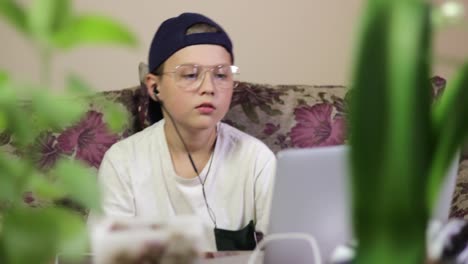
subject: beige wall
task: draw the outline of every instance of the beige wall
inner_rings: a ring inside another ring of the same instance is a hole
[[[241,79],[254,82],[278,84],[347,84],[351,59],[355,26],[360,14],[364,0],[330,0],[324,1],[302,0],[247,0],[229,1],[203,0],[197,1],[179,0],[165,1],[149,0],[129,1],[121,0],[115,1],[75,0],[74,5],[78,12],[90,12],[104,14],[118,19],[130,27],[139,38],[139,46],[133,49],[117,47],[85,47],[57,56],[54,61],[53,74],[53,83],[57,90],[63,86],[63,75],[72,72],[77,73],[99,90],[112,90],[137,85],[137,66],[140,61],[146,61],[148,45],[157,26],[165,19],[185,11],[201,12],[219,22],[229,33],[234,42],[236,63],[241,69]],[[0,52],[0,68],[7,70],[17,78],[36,82],[39,78],[39,65],[31,44],[0,20],[0,34],[2,42]],[[435,42],[437,54],[459,58],[468,54],[468,29],[462,30],[453,29],[438,35]],[[435,67],[435,73],[448,76],[453,72],[450,66],[441,64]],[[22,0],[26,5],[32,1]]]
[[[461,62],[468,60],[468,0],[457,0],[465,6],[465,14],[463,21],[460,25],[454,26],[439,30],[436,32],[433,45],[434,49],[434,65],[433,70],[434,74],[439,74],[448,78],[450,78],[457,69]],[[439,4],[448,1],[440,0],[436,0],[435,3]]]

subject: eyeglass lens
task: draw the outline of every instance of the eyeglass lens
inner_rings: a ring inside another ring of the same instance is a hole
[[[176,68],[175,74],[177,85],[185,89],[195,89],[199,87],[204,80],[207,72],[211,72],[211,79],[216,87],[222,89],[226,89],[233,88],[234,80],[234,75],[238,69],[230,65],[221,65],[213,67],[204,67],[196,65],[181,65]]]

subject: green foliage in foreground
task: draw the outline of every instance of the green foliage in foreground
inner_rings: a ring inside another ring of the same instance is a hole
[[[468,136],[468,63],[462,65],[456,77],[450,81],[442,97],[433,105],[431,99],[429,78],[431,73],[431,43],[432,37],[431,8],[426,0],[369,0],[364,13],[357,51],[352,84],[354,92],[352,99],[350,126],[354,230],[359,244],[356,264],[394,263],[405,264],[424,263],[426,227],[445,174],[458,149]]]
[[[8,73],[0,70],[0,139],[10,136],[18,152],[0,152],[0,263],[20,264],[27,263],[50,263],[58,252],[73,258],[88,250],[89,244],[84,219],[75,211],[55,206],[53,202],[63,198],[70,198],[84,208],[99,209],[99,194],[94,172],[79,162],[68,157],[64,157],[57,161],[54,167],[46,171],[37,169],[36,150],[31,147],[41,131],[61,129],[68,126],[81,118],[88,107],[86,99],[93,91],[79,78],[73,75],[68,78],[66,90],[60,93],[52,93],[50,88],[50,67],[52,56],[58,51],[66,51],[87,44],[106,44],[132,46],[136,45],[136,38],[127,28],[110,18],[93,14],[74,14],[70,0],[34,0],[26,9],[14,0],[1,0],[0,5],[0,16],[35,46],[41,59],[41,84],[26,85],[18,81],[10,79]],[[111,129],[119,130],[122,126],[124,118],[116,105],[107,104],[104,110],[107,122]],[[33,192],[35,199],[51,201],[51,204],[35,208],[25,205],[24,198],[25,192]]]

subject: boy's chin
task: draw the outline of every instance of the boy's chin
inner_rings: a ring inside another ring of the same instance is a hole
[[[208,117],[210,118],[204,117],[200,117],[202,118],[199,118],[190,124],[193,129],[198,130],[203,130],[215,128],[220,119],[216,118]]]

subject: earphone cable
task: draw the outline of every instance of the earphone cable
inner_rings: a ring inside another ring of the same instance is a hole
[[[175,129],[177,134],[183,145],[188,155],[188,157],[192,167],[193,168],[202,187],[202,193],[207,210],[210,217],[216,229],[217,227],[216,217],[214,213],[214,212],[208,203],[205,188],[205,183],[211,168],[211,165],[214,158],[214,148],[213,151],[212,156],[210,160],[209,166],[204,181],[201,180],[200,174],[197,169],[194,162],[190,152],[172,116],[167,110],[161,100],[158,100],[161,106],[165,110],[169,117]],[[215,143],[213,144],[216,144],[216,139],[215,137]]]

